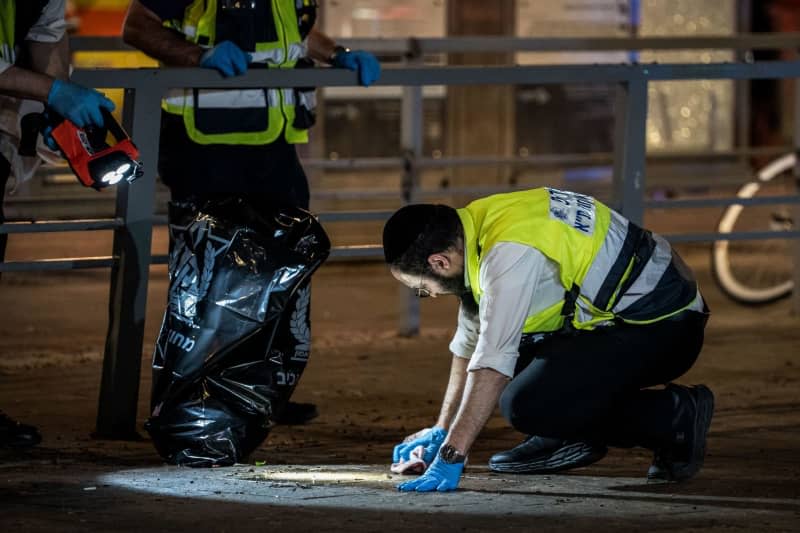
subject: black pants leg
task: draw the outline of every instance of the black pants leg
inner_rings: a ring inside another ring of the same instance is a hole
[[[687,311],[680,319],[639,326],[621,325],[576,333],[572,335],[556,335],[528,348],[522,347],[515,377],[506,388],[500,400],[501,412],[514,428],[526,434],[622,447],[639,446],[655,449],[672,439],[673,395],[663,390],[642,390],[648,387],[669,382],[684,374],[694,363],[702,347],[706,315]]]

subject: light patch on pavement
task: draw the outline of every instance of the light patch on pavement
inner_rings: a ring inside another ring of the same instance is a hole
[[[684,517],[716,519],[772,512],[763,508],[763,504],[797,506],[799,501],[792,499],[783,501],[767,498],[745,498],[681,493],[681,485],[649,485],[642,479],[583,476],[579,475],[544,476],[500,475],[481,468],[470,467],[456,492],[419,494],[397,492],[396,484],[411,477],[390,474],[386,465],[264,466],[237,465],[229,468],[199,469],[167,467],[118,471],[100,476],[96,482],[133,491],[173,497],[258,504],[283,507],[346,508],[357,510],[408,511],[411,504],[415,512],[484,515],[614,517],[645,515],[680,522]]]

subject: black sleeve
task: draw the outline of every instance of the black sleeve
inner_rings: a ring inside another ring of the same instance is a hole
[[[182,19],[185,10],[192,0],[139,0],[141,4],[151,10],[163,20],[174,19]]]

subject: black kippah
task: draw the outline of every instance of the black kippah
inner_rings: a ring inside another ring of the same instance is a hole
[[[422,234],[435,215],[437,206],[430,204],[414,204],[405,206],[394,213],[385,224],[383,232],[383,246],[385,261],[390,264],[401,258],[418,237]]]

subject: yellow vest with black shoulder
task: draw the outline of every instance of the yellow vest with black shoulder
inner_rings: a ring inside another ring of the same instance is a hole
[[[262,89],[228,90],[176,89],[169,91],[161,106],[168,113],[182,116],[188,136],[197,144],[264,145],[278,140],[283,133],[288,143],[303,143],[308,141],[307,129],[313,124],[313,111],[316,105],[314,88],[266,88]],[[223,40],[236,40],[225,35],[226,31],[236,33],[237,24],[247,24],[255,36],[252,45],[237,44],[252,56],[254,64],[262,63],[268,68],[299,68],[307,55],[306,38],[316,16],[317,0],[260,0],[243,3],[256,8],[234,10],[221,0],[194,0],[185,10],[183,20],[166,21],[165,25],[183,33],[187,40],[209,49]]]
[[[463,225],[465,241],[465,267],[475,302],[480,302],[482,290],[479,284],[479,272],[482,257],[498,242],[513,242],[533,247],[558,265],[560,280],[566,297],[549,308],[526,318],[523,333],[553,332],[568,326],[577,329],[592,329],[599,325],[619,321],[630,323],[651,323],[667,318],[689,308],[702,307],[702,300],[689,270],[665,239],[639,227],[590,196],[549,188],[530,190],[496,195],[477,200],[457,211]]]

